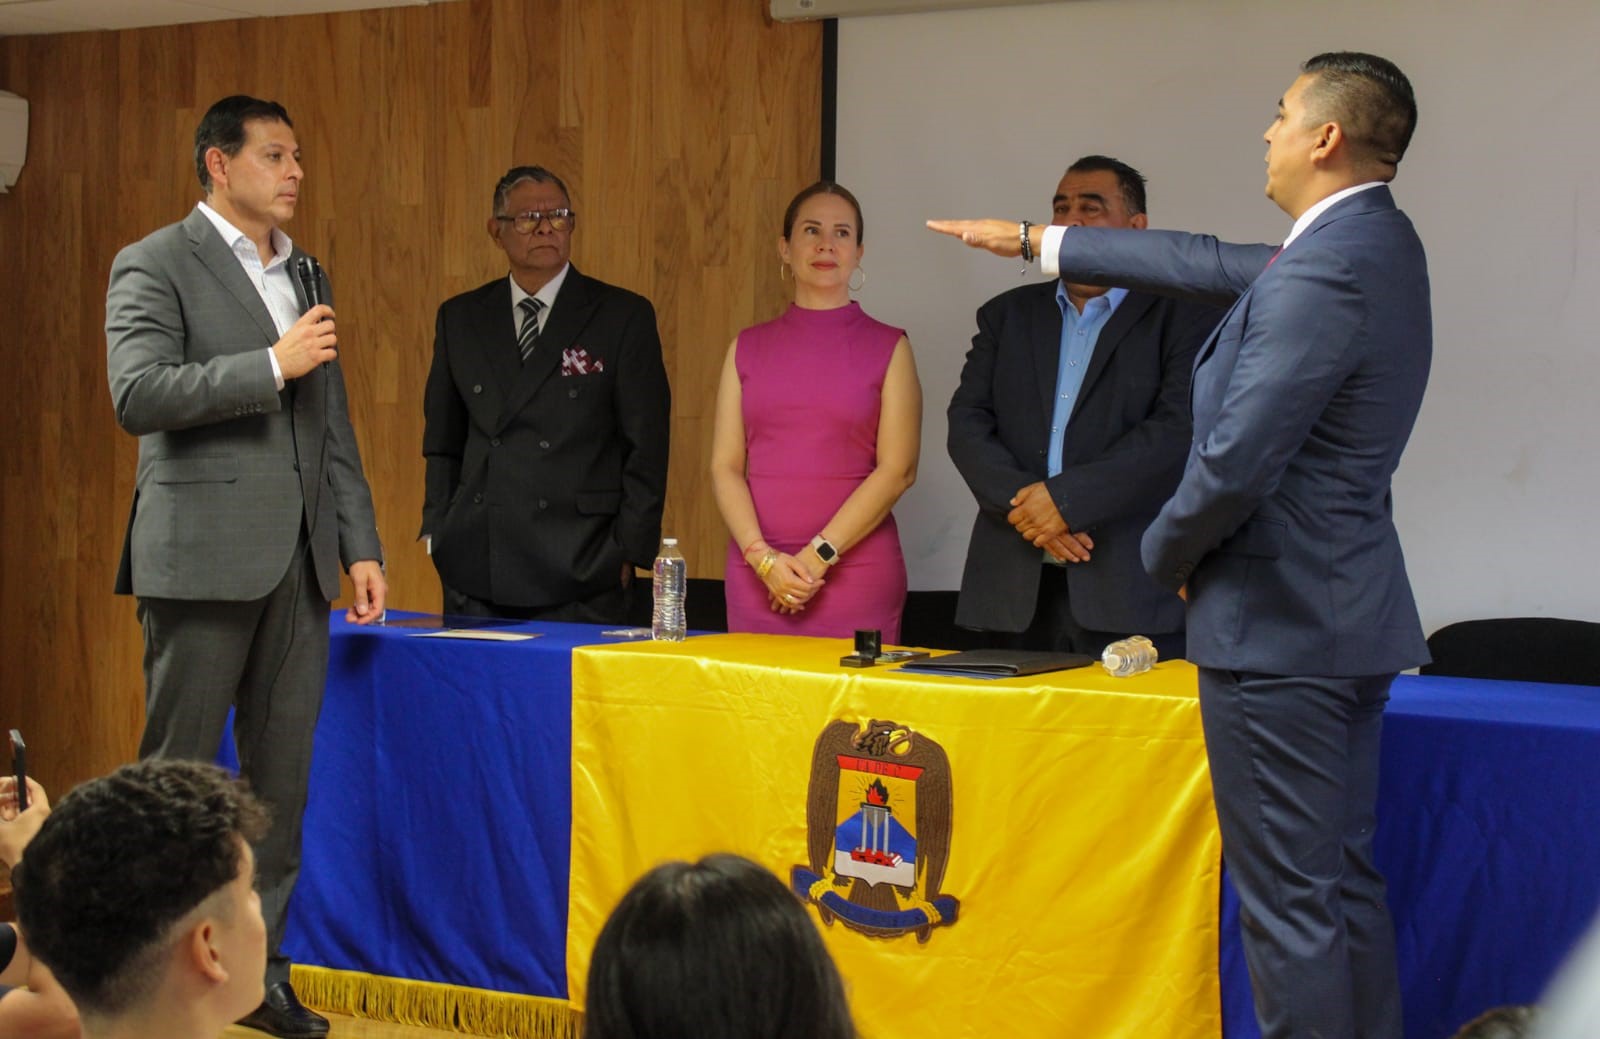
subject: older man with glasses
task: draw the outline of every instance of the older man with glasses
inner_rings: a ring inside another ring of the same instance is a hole
[[[486,231],[510,262],[509,275],[445,301],[438,309],[433,362],[424,396],[426,489],[421,530],[441,579],[446,614],[603,623],[624,622],[634,566],[649,567],[658,545],[667,476],[670,396],[653,306],[642,296],[583,275],[568,259],[578,217],[564,182],[542,166],[520,166],[509,170],[496,187]]]

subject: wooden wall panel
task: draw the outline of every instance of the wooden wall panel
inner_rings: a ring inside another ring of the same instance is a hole
[[[666,526],[683,540],[695,576],[721,576],[725,535],[706,481],[713,398],[723,349],[739,327],[776,315],[786,299],[773,251],[783,204],[816,175],[819,161],[821,27],[770,24],[759,0],[467,0],[430,6],[114,32],[0,39],[0,86],[31,101],[30,153],[20,181],[0,202],[0,432],[9,449],[0,458],[0,721],[28,733],[36,773],[56,792],[133,757],[142,720],[141,646],[133,601],[110,594],[131,492],[137,444],[114,425],[105,375],[104,290],[118,248],[186,214],[198,197],[191,146],[196,120],[217,97],[240,92],[281,100],[294,118],[308,174],[290,236],[324,261],[334,279],[351,406],[388,556],[393,606],[429,610],[439,607],[437,576],[415,540],[423,493],[420,404],[438,302],[506,271],[484,229],[495,179],[512,163],[542,163],[564,176],[580,215],[573,260],[589,273],[639,291],[656,302],[674,394],[673,452]]]

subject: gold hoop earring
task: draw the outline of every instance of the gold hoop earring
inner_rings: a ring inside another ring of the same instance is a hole
[[[780,261],[780,282],[791,280],[792,274],[788,262]]]
[[[863,289],[866,282],[867,273],[863,267],[858,266],[852,274],[851,280],[846,282],[850,291],[855,292],[859,292]],[[854,273],[862,275],[859,284],[853,284]]]

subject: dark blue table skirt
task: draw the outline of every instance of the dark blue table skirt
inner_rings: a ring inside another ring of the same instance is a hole
[[[409,638],[406,628],[357,629],[335,616],[328,692],[318,728],[300,882],[292,908],[285,950],[300,963],[555,998],[566,995],[564,956],[570,828],[570,652],[574,646],[604,641],[595,627],[540,623],[514,628],[545,633],[529,643],[495,643]],[[1377,847],[1396,921],[1408,1039],[1442,1039],[1491,1004],[1533,1001],[1600,903],[1600,689],[1401,676],[1386,714]],[[1257,1038],[1238,938],[1236,902],[1225,886],[1219,959],[1228,1039]]]
[[[532,641],[513,643],[406,637],[416,632],[397,628],[358,629],[335,617],[327,694],[318,727],[300,873],[284,949],[295,961],[383,975],[535,995],[564,997],[570,815],[570,658],[573,647],[603,641],[597,627],[545,623],[515,628],[543,633]]]
[[[1554,971],[1600,908],[1600,688],[1403,675],[1396,680],[1385,716],[1375,855],[1387,881],[1396,930],[1407,1039],[1446,1039],[1468,1020],[1494,1005],[1536,1002]],[[1224,886],[1221,958],[1225,1034],[1231,1039],[1258,1039],[1238,934],[1238,904],[1231,887]]]

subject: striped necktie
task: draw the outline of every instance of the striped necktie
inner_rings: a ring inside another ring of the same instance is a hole
[[[518,338],[518,344],[522,362],[526,363],[535,348],[539,335],[539,314],[543,306],[543,302],[533,297],[526,297],[518,304],[522,315]]]

